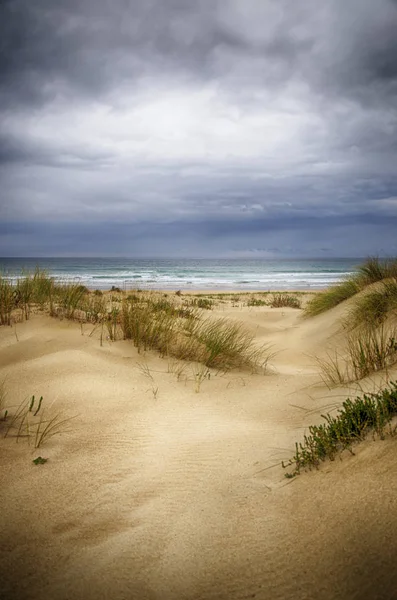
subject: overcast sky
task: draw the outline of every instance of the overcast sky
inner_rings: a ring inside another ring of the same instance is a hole
[[[0,256],[209,256],[240,257],[397,255],[397,0],[0,0]]]

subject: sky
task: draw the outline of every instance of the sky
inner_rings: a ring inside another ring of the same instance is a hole
[[[0,256],[246,257],[262,258],[397,255],[397,0],[109,0],[0,0]]]

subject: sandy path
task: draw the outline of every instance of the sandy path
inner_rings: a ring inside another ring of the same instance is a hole
[[[257,330],[258,341],[268,341],[281,351],[273,361],[273,373],[265,376],[234,373],[205,380],[196,394],[193,373],[187,369],[188,381],[179,381],[168,370],[168,362],[152,355],[140,356],[129,342],[99,344],[86,327],[83,336],[78,325],[39,317],[18,326],[18,342],[11,328],[0,328],[0,378],[6,374],[10,405],[32,394],[41,395],[74,417],[72,431],[52,439],[39,451],[11,438],[1,439],[1,567],[3,581],[0,593],[6,598],[63,599],[150,599],[167,600],[271,598],[334,599],[397,598],[397,502],[396,439],[360,444],[354,457],[346,455],[316,471],[288,481],[278,463],[292,453],[295,441],[303,435],[305,425],[318,419],[324,405],[344,399],[344,391],[331,394],[320,384],[312,358],[330,338],[339,339],[334,317],[302,323],[296,310],[256,309],[221,310],[223,315],[241,319]],[[50,460],[39,468],[30,461],[39,454]],[[147,364],[152,375],[151,380],[136,363]]]

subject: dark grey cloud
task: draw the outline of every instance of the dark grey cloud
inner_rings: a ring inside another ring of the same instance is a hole
[[[212,78],[238,87],[242,82],[250,90],[259,86],[284,85],[290,79],[301,79],[321,94],[353,95],[362,100],[373,98],[373,93],[382,94],[376,103],[392,101],[396,94],[397,70],[397,5],[390,0],[374,3],[367,0],[329,0],[319,3],[314,0],[292,3],[288,0],[245,0],[198,0],[192,3],[181,0],[153,0],[145,2],[118,0],[70,0],[66,2],[11,0],[2,4],[0,70],[4,101],[41,103],[52,100],[58,93],[77,92],[89,94],[103,94],[124,81],[137,83],[144,75],[167,76],[183,76],[207,80]]]
[[[380,248],[394,253],[393,231],[397,202],[397,1],[335,0],[293,2],[286,0],[151,0],[145,1],[109,0],[7,0],[0,3],[0,218],[5,223],[0,234],[0,253],[22,253],[67,253],[67,248],[100,254],[104,236],[108,236],[107,253],[141,254],[155,248],[157,252],[199,254],[200,247],[208,242],[206,253],[246,252],[251,237],[255,246],[277,254],[283,246],[291,252],[329,252],[355,255]],[[265,233],[270,243],[260,245]]]

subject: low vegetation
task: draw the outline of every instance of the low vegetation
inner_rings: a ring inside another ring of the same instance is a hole
[[[360,266],[354,274],[342,282],[317,295],[306,305],[304,316],[315,316],[334,307],[350,297],[351,299],[347,313],[341,322],[346,334],[345,349],[329,352],[326,358],[318,358],[322,378],[329,387],[348,382],[357,381],[377,371],[388,369],[397,362],[397,328],[396,324],[397,310],[397,259],[383,260],[376,258],[370,258]]]
[[[357,297],[346,321],[346,325],[351,328],[358,328],[362,326],[368,327],[368,325],[374,327],[379,326],[389,319],[396,320],[397,314],[397,277],[379,282],[376,286],[371,289],[365,291],[365,293]]]
[[[287,307],[299,309],[301,308],[301,301],[296,295],[292,295],[287,293],[277,293],[273,295],[273,296],[270,302],[270,306],[275,308],[282,307]]]
[[[345,353],[340,352],[328,353],[327,358],[317,358],[322,378],[325,384],[330,388],[341,384],[358,381],[378,371],[387,370],[397,362],[397,328],[384,325],[377,328],[372,327],[359,329],[348,333]]]
[[[37,399],[33,396],[23,401],[14,410],[10,408],[6,411],[3,406],[1,421],[1,429],[4,433],[4,437],[15,437],[17,441],[24,438],[36,448],[40,448],[51,438],[56,435],[69,431],[69,423],[73,417],[64,417],[61,412],[48,411],[44,408],[43,397]],[[5,394],[4,383],[2,389],[3,397]]]
[[[342,302],[352,297],[370,285],[389,280],[394,280],[394,290],[397,283],[397,259],[382,260],[376,257],[371,257],[356,269],[358,270],[343,281],[316,295],[313,299],[309,301],[305,308],[305,312],[306,316],[315,316],[324,312],[336,306]],[[382,288],[381,292],[385,293],[387,288]]]
[[[294,308],[298,309],[301,308],[301,300],[297,295],[284,292],[269,294],[269,297],[267,299],[259,298],[255,296],[250,297],[247,302],[247,306],[257,307],[260,306],[269,306],[273,308],[286,307]]]
[[[100,330],[101,344],[104,338],[114,341],[118,339],[131,340],[140,352],[150,350],[158,351],[160,355],[196,362],[225,371],[236,367],[249,369],[253,371],[265,369],[271,354],[269,346],[258,347],[255,343],[254,335],[244,329],[242,325],[226,319],[205,318],[203,312],[213,308],[214,301],[204,297],[186,298],[180,292],[170,296],[153,292],[132,291],[127,295],[115,288],[110,295],[96,291],[92,293],[84,286],[77,282],[58,284],[43,271],[36,269],[35,273],[25,275],[14,284],[6,278],[0,278],[1,324],[10,325],[12,321],[28,319],[32,310],[45,311],[53,317],[77,320],[82,323],[90,323]]]
[[[364,439],[368,432],[372,431],[374,436],[384,439],[386,434],[396,435],[397,425],[392,423],[397,414],[397,382],[392,382],[389,387],[375,394],[366,394],[353,400],[346,399],[336,416],[322,415],[325,422],[319,425],[309,425],[309,434],[305,435],[302,442],[296,443],[295,455],[286,463],[282,463],[283,468],[292,467],[292,471],[286,472],[286,477],[293,477],[300,473],[302,469],[307,469],[317,468],[321,462],[327,459],[334,460],[337,454],[348,449],[353,455],[353,444]]]
[[[354,279],[346,279],[346,280],[329,288],[329,289],[323,292],[320,292],[313,297],[307,304],[305,308],[305,316],[312,317],[327,311],[333,308],[358,293],[359,289],[360,289],[357,283]]]

